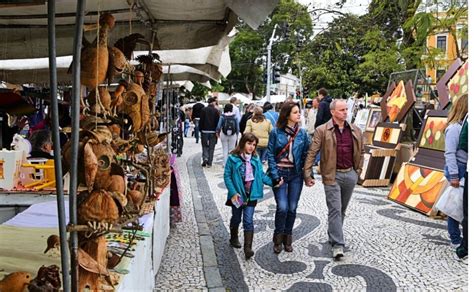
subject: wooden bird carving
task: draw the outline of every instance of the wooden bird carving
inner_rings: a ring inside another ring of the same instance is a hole
[[[31,282],[32,278],[31,274],[26,272],[14,272],[5,276],[0,282],[0,292],[22,292],[26,291],[27,285]]]
[[[109,56],[107,41],[108,32],[115,26],[115,19],[110,13],[105,13],[100,17],[99,24],[100,25],[99,32],[99,39],[82,49],[81,56],[81,84],[89,88],[94,88],[105,80],[108,68]]]
[[[47,247],[44,252],[45,253],[46,253],[51,250],[60,250],[60,239],[58,235],[52,234],[54,235],[50,235],[47,239]]]
[[[48,267],[42,265],[38,270],[36,278],[31,281],[28,287],[29,292],[39,292],[52,291],[50,292],[60,291],[61,285],[60,270],[57,265],[52,265]]]

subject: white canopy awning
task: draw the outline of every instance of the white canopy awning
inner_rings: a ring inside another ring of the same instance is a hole
[[[153,43],[156,50],[164,50],[187,49],[214,46],[233,29],[239,17],[255,29],[261,24],[277,4],[279,0],[261,0],[257,1],[243,0],[140,0],[136,1],[118,0],[102,0],[98,1],[87,1],[85,23],[97,23],[97,12],[109,11],[116,17],[116,26],[110,33],[109,44],[113,44],[118,39],[135,32],[142,34]],[[47,26],[47,8],[46,1],[33,1],[44,2],[39,5],[31,5],[3,4],[0,8],[0,59],[19,59],[43,57],[48,57]],[[57,56],[64,56],[72,54],[73,41],[75,22],[76,0],[56,0],[56,20]],[[95,38],[96,31],[91,31],[84,34],[89,39]],[[137,3],[130,7],[129,2]]]

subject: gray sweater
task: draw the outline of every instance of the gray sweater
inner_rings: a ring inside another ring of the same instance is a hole
[[[467,152],[458,148],[460,133],[462,127],[460,123],[455,123],[448,126],[445,131],[445,163],[447,166],[450,177],[454,178],[458,178],[458,167],[457,162],[465,163],[466,165],[468,156]]]

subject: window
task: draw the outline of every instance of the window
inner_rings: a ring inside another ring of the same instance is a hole
[[[443,35],[444,36],[437,36],[437,43],[436,47],[442,50],[442,52],[446,52],[447,48],[447,36]]]
[[[446,70],[444,69],[437,69],[436,72],[436,82],[438,82],[442,76],[446,73]]]

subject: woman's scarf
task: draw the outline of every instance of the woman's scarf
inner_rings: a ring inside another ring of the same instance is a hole
[[[297,134],[298,130],[298,124],[297,124],[293,127],[291,127],[287,125],[285,126],[284,131],[288,136],[288,140],[290,140],[290,138],[295,136]],[[288,148],[288,160],[293,163],[294,162],[293,151],[292,151],[294,139],[293,137],[293,142],[292,140]]]
[[[254,179],[253,169],[251,163],[252,154],[242,154],[241,156],[245,163],[244,182],[245,188],[247,192],[250,192],[250,189],[252,182]]]

